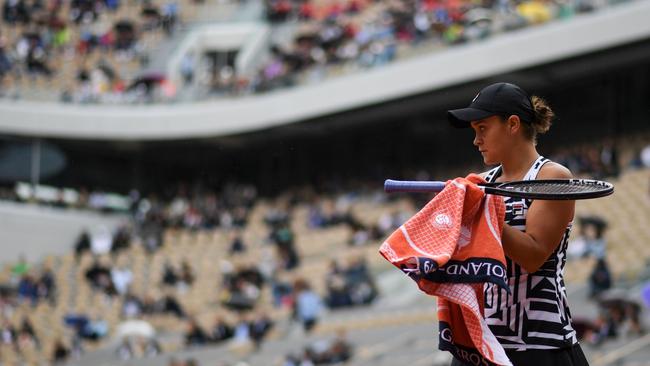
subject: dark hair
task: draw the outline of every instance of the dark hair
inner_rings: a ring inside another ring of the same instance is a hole
[[[534,111],[534,120],[529,123],[523,123],[525,137],[536,142],[537,135],[546,133],[550,128],[555,114],[545,100],[537,96],[532,96],[531,100]]]

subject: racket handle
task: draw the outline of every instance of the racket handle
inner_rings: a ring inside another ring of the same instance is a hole
[[[387,179],[384,184],[384,191],[388,193],[399,192],[439,192],[443,190],[445,186],[445,182],[437,181],[403,181]]]

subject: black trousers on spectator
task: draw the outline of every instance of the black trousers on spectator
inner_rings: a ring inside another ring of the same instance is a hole
[[[538,350],[512,351],[506,350],[506,353],[514,366],[589,366],[588,362],[579,344],[577,344],[571,347],[552,350]],[[473,366],[460,361],[454,358],[450,366]]]

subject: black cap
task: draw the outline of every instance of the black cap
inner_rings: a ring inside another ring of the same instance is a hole
[[[447,117],[449,121],[454,127],[465,128],[470,126],[470,122],[487,118],[496,115],[504,115],[502,116],[517,115],[524,122],[531,123],[534,119],[534,110],[530,99],[527,93],[516,85],[502,82],[490,85],[481,90],[472,101],[469,107],[461,109],[451,110],[447,112]]]

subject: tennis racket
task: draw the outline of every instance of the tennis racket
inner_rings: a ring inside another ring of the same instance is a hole
[[[614,189],[613,185],[607,182],[595,180],[583,179],[556,179],[552,180],[534,180],[479,184],[479,187],[487,194],[529,199],[550,200],[568,200],[589,199],[607,196],[613,193]],[[445,186],[445,182],[435,181],[401,181],[389,179],[385,181],[384,188],[385,192],[389,193],[398,192],[440,192]]]

